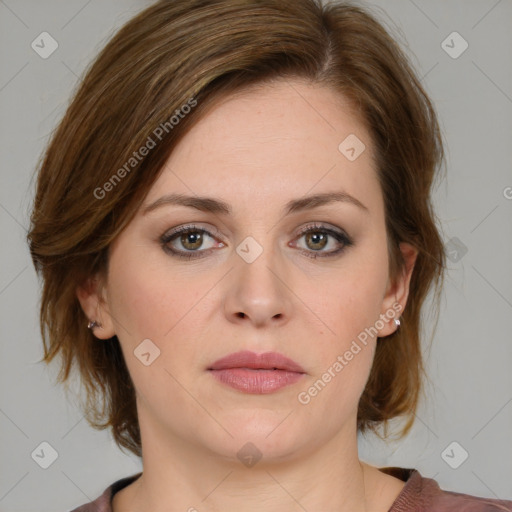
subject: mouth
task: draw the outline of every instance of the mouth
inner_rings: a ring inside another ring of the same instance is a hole
[[[306,372],[299,364],[281,354],[274,352],[259,354],[248,351],[241,351],[227,356],[216,361],[208,369],[212,376],[222,383],[241,392],[253,394],[268,394],[293,384],[300,380]]]

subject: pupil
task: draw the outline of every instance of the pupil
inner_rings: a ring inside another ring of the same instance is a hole
[[[201,245],[201,241],[202,235],[199,233],[188,233],[184,235],[183,234],[182,241],[183,245],[188,248],[197,248],[197,244]],[[191,245],[194,247],[189,247],[187,246]]]
[[[326,238],[325,234],[321,234],[315,233],[317,234],[310,234],[309,236],[313,243],[314,244],[321,244],[321,248],[325,247],[326,239]]]

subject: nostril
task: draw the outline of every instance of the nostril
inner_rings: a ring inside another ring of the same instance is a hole
[[[244,318],[245,316],[246,315],[242,312],[240,312],[236,314],[241,318]]]

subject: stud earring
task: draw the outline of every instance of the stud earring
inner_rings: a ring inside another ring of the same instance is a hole
[[[102,326],[99,322],[93,321],[89,321],[88,325],[86,326],[90,329],[95,329],[93,328],[97,327],[101,328]]]
[[[400,328],[401,323],[399,318],[395,318],[394,321],[397,328],[398,331],[399,326]]]

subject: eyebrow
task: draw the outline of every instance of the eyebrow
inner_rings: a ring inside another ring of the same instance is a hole
[[[144,208],[142,214],[144,215],[164,205],[180,205],[215,214],[228,215],[232,214],[232,209],[229,204],[221,200],[209,197],[193,196],[189,196],[181,194],[170,194],[161,197]],[[368,213],[368,208],[357,199],[345,192],[333,192],[331,193],[321,193],[289,201],[283,208],[285,215],[318,207],[335,202],[341,202],[354,205]]]

